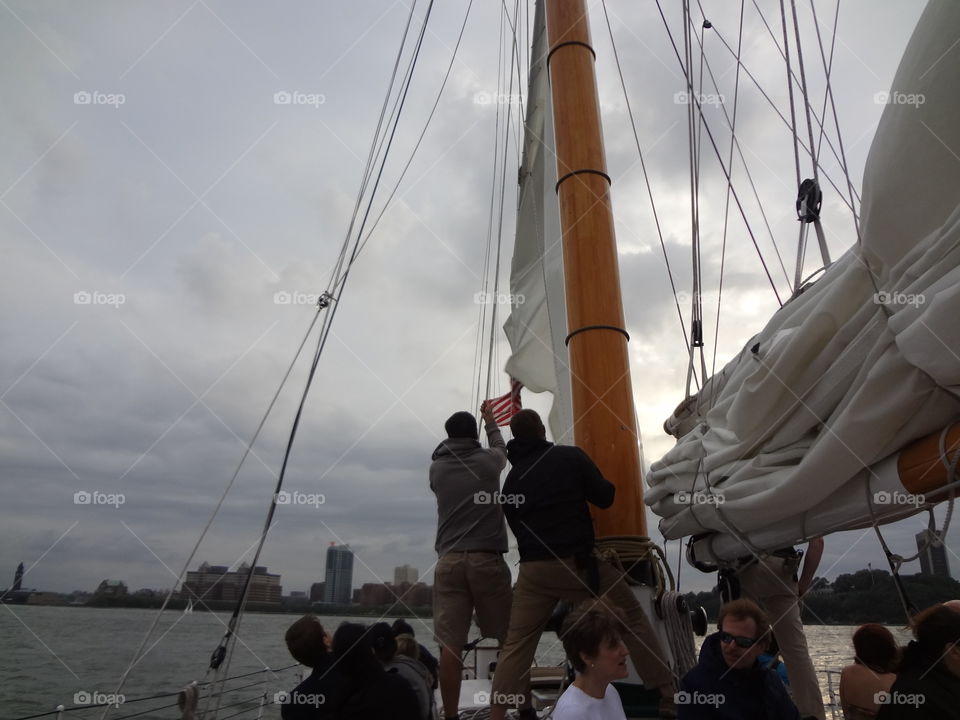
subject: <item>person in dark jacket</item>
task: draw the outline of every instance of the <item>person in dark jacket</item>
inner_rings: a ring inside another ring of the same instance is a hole
[[[343,680],[334,666],[333,655],[330,650],[331,639],[315,615],[308,614],[293,623],[285,633],[285,641],[290,654],[300,663],[312,669],[311,674],[290,693],[278,693],[278,699],[281,703],[281,715],[284,720],[322,720],[333,718],[338,699],[337,692]]]
[[[387,673],[374,654],[368,628],[356,623],[342,623],[334,635],[333,648],[336,665],[344,681],[333,717],[339,720],[420,720],[420,711],[416,696],[407,681],[395,673]]]
[[[702,644],[698,663],[682,678],[676,700],[679,720],[799,720],[801,716],[776,672],[762,665],[758,659],[767,645],[769,634],[768,620],[762,610],[753,602],[747,599],[740,599],[725,604],[720,611],[718,626],[719,631],[707,637]]]
[[[911,641],[904,650],[895,681],[889,693],[879,693],[876,699],[880,707],[877,720],[960,720],[960,613],[949,604],[934,606],[920,613],[914,620],[915,641]]]
[[[531,666],[538,640],[558,601],[567,600],[575,603],[598,596],[612,609],[619,607],[626,613],[627,625],[622,633],[635,667],[647,687],[661,690],[661,715],[673,718],[673,676],[657,638],[645,614],[620,572],[595,554],[593,526],[588,503],[604,509],[612,504],[616,488],[606,480],[588,455],[577,447],[556,445],[547,441],[545,428],[537,412],[525,408],[511,419],[513,438],[506,448],[512,467],[503,486],[503,511],[517,541],[520,558],[519,574],[514,590],[507,638],[496,668],[491,694],[491,720],[503,720],[508,706],[525,705]]]

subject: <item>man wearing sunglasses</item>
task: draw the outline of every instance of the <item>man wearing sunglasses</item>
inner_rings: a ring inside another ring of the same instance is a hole
[[[782,682],[775,672],[758,663],[758,657],[768,645],[770,630],[767,617],[755,603],[747,599],[739,599],[721,606],[718,624],[719,631],[707,637],[702,644],[698,664],[683,677],[676,698],[678,720],[800,720],[800,715]]]

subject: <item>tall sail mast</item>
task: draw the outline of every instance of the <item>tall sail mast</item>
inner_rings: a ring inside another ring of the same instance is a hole
[[[546,17],[558,174],[557,189],[562,233],[575,443],[587,452],[617,489],[615,504],[608,510],[594,512],[598,537],[614,535],[646,535],[639,446],[620,287],[617,254],[594,67],[595,54],[592,48],[585,0],[546,0]]]

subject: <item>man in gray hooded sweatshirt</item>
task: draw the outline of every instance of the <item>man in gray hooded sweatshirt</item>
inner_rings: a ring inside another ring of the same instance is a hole
[[[475,416],[467,412],[457,412],[446,421],[445,427],[448,437],[434,450],[429,475],[430,487],[437,497],[438,517],[436,548],[439,559],[436,566],[433,596],[435,636],[440,647],[439,683],[446,718],[457,718],[462,671],[461,654],[467,639],[474,608],[482,636],[495,638],[502,644],[508,627],[511,602],[511,574],[502,556],[508,550],[500,487],[500,475],[507,462],[505,444],[490,408],[484,403],[480,408],[490,448],[481,447]]]

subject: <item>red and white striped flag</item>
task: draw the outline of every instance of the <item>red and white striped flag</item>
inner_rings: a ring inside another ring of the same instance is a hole
[[[513,416],[522,409],[520,394],[521,388],[524,386],[518,380],[511,378],[510,383],[510,392],[494,399],[487,400],[486,403],[491,409],[494,415],[494,419],[498,426],[504,426],[508,425]]]

